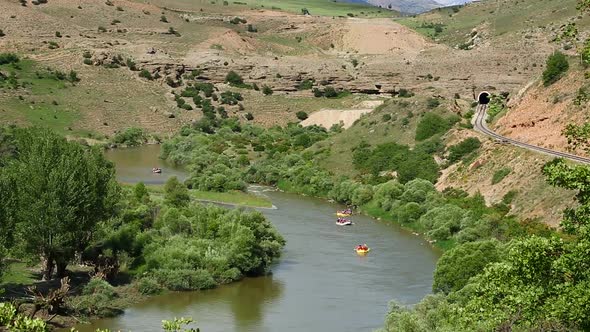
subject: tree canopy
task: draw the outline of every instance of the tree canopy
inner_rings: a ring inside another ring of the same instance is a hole
[[[19,246],[26,252],[32,255],[40,255],[45,262],[44,277],[50,279],[55,262],[58,268],[58,274],[63,274],[65,267],[76,251],[83,249],[97,223],[108,218],[114,211],[119,186],[115,182],[113,165],[104,159],[102,152],[96,149],[88,149],[74,142],[70,142],[46,129],[17,129],[15,133],[16,157],[8,161],[4,171],[0,173],[1,178],[0,182],[11,183],[11,198],[4,206],[11,211]]]

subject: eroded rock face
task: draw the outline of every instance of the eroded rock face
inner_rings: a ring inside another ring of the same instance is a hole
[[[225,77],[230,70],[240,74],[248,84],[255,83],[260,86],[265,85],[271,86],[273,91],[286,92],[297,92],[300,84],[306,80],[315,81],[314,87],[322,88],[326,86],[331,86],[338,90],[345,90],[353,93],[374,94],[394,94],[396,85],[390,82],[380,83],[374,83],[383,81],[383,78],[367,76],[356,78],[344,72],[339,75],[318,73],[314,75],[306,71],[289,73],[276,77],[276,70],[266,66],[255,67],[248,64],[243,65],[235,64],[231,66],[220,66],[216,64],[208,64],[200,66],[190,66],[180,63],[166,63],[145,61],[141,65],[141,69],[147,69],[154,76],[163,79],[173,87],[177,87],[183,75],[198,69],[199,74],[194,78],[198,81],[216,84],[225,83]],[[176,84],[171,85],[172,81]]]

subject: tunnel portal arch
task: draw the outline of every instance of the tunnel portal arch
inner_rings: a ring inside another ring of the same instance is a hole
[[[485,105],[489,104],[491,95],[490,93],[486,91],[482,91],[478,96],[478,103],[481,104]]]

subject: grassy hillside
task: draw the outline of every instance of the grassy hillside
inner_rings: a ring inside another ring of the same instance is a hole
[[[492,37],[498,36],[517,31],[542,29],[547,32],[546,37],[551,31],[551,27],[558,27],[568,19],[577,15],[576,6],[577,0],[565,0],[561,1],[549,0],[522,0],[518,1],[506,0],[486,0],[462,6],[437,9],[427,13],[413,17],[399,19],[398,22],[407,26],[425,35],[439,40],[451,46],[455,46],[465,42],[469,37],[473,29],[483,32]],[[435,25],[440,25],[443,32],[435,33]],[[587,17],[580,25],[586,27],[590,22]]]

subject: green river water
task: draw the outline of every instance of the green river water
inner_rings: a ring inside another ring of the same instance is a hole
[[[192,317],[203,332],[254,332],[277,331],[281,332],[372,331],[382,325],[390,300],[395,299],[405,304],[415,304],[431,291],[433,269],[440,254],[422,239],[396,226],[363,216],[353,216],[354,226],[335,226],[335,211],[343,207],[323,200],[274,191],[270,188],[253,186],[251,191],[268,196],[277,208],[261,210],[287,240],[282,257],[272,269],[272,275],[248,279],[212,290],[193,292],[175,292],[153,297],[146,301],[131,307],[118,317],[98,320],[89,325],[77,326],[82,331],[93,331],[97,328],[126,331],[160,331],[161,320],[177,317]],[[107,157],[116,163],[119,180],[126,182],[162,183],[169,175],[186,176],[181,169],[175,169],[157,158],[159,146],[148,146],[135,149],[107,151]],[[372,252],[362,258],[352,250],[358,243],[367,243]],[[163,167],[163,175],[151,174],[151,167]]]

